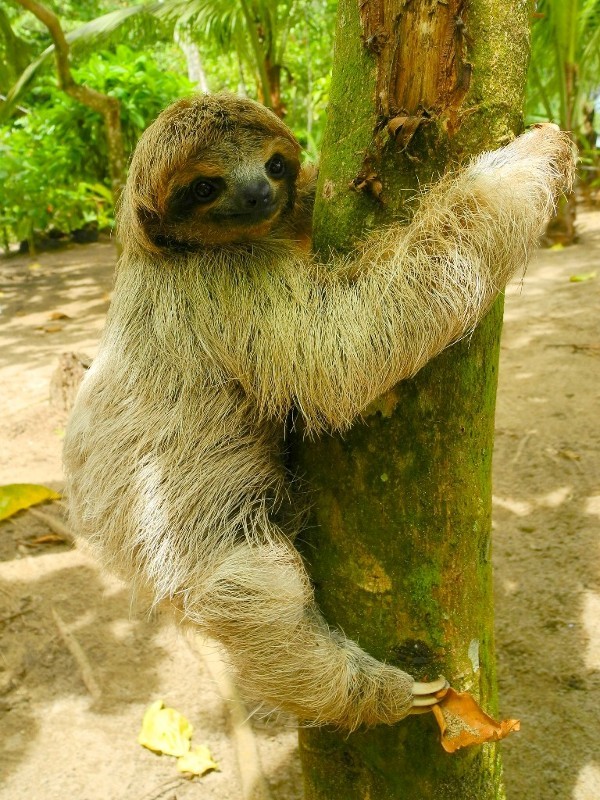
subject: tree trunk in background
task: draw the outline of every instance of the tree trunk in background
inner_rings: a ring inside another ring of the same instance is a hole
[[[27,42],[15,34],[8,16],[4,10],[0,7],[0,32],[4,39],[4,43],[6,55],[6,63],[0,65],[0,76],[5,76],[9,79],[5,87],[0,84],[0,89],[8,90],[14,82],[19,74],[27,67],[31,59],[31,45]]]
[[[315,584],[318,601],[328,621],[359,642],[370,653],[426,680],[444,674],[458,690],[470,690],[491,713],[496,711],[490,547],[491,493],[490,479],[498,353],[502,308],[499,301],[471,337],[446,351],[411,380],[401,384],[373,404],[348,434],[307,442],[299,435],[291,442],[292,465],[309,479],[314,491],[313,521],[304,534],[302,547]],[[527,4],[519,0],[449,0],[445,3],[428,0],[340,0],[328,126],[324,142],[315,213],[315,248],[351,248],[362,231],[408,214],[407,203],[419,187],[462,158],[504,144],[522,127],[522,104],[528,53]],[[500,762],[494,744],[446,755],[431,713],[350,735],[327,728],[301,730],[300,743],[307,800],[497,800],[502,797]]]
[[[549,222],[543,237],[543,244],[546,246],[561,245],[569,245],[577,242],[576,218],[577,214],[577,206],[575,193],[573,192],[568,195],[563,196],[559,199],[556,213]]]
[[[60,87],[68,94],[82,104],[101,114],[103,118],[107,144],[108,164],[112,196],[116,207],[125,184],[127,168],[127,161],[125,153],[120,115],[121,109],[120,101],[115,97],[103,94],[86,86],[78,84],[71,80],[65,82],[59,73]]]
[[[186,29],[181,29],[176,25],[174,33],[174,40],[184,54],[186,61],[189,80],[194,83],[197,90],[204,93],[209,93],[210,91],[207,78],[203,66],[199,48]]]

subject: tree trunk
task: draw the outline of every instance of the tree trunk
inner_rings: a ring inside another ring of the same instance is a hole
[[[198,91],[208,94],[210,90],[197,43],[192,39],[189,33],[186,29],[181,29],[176,25],[174,33],[174,40],[184,54],[186,61],[189,80],[194,84]]]
[[[558,201],[556,213],[549,222],[542,240],[543,245],[550,247],[556,245],[570,245],[577,242],[577,230],[576,226],[577,206],[575,193],[572,192],[568,195],[562,196]]]
[[[456,689],[471,691],[488,711],[496,712],[490,548],[491,491],[490,478],[495,394],[502,305],[499,301],[472,336],[440,355],[413,380],[404,382],[374,403],[348,435],[307,442],[299,435],[290,444],[293,467],[307,476],[314,491],[313,519],[304,536],[303,549],[325,617],[375,656],[426,680],[444,674]],[[352,248],[362,231],[408,214],[406,202],[423,184],[466,156],[505,144],[521,127],[528,49],[527,5],[519,0],[449,0],[444,4],[430,0],[340,0],[328,127],[323,148],[315,214],[315,248]],[[428,800],[498,800],[502,795],[499,757],[493,744],[448,755],[442,749],[431,713],[393,725],[347,735],[324,727],[299,732],[307,800]]]
[[[286,109],[283,104],[281,94],[281,65],[277,63],[273,64],[268,56],[265,60],[266,70],[269,78],[270,94],[270,101],[269,106],[280,118],[284,118],[286,114]]]
[[[60,77],[61,87],[64,91],[79,102],[100,113],[103,117],[107,144],[108,162],[112,196],[116,205],[124,187],[126,175],[126,161],[120,114],[121,107],[118,98],[103,94],[86,86],[75,83],[72,79],[65,81]]]
[[[15,34],[8,16],[4,10],[0,7],[0,32],[4,39],[4,43],[6,55],[6,63],[2,65],[6,72],[10,77],[10,83],[12,84],[16,78],[27,66],[31,59],[31,46],[24,40]]]

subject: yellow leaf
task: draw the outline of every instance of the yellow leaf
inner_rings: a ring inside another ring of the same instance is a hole
[[[139,744],[155,752],[178,757],[185,755],[190,750],[190,742],[193,731],[193,727],[183,715],[173,708],[165,707],[163,702],[159,700],[149,706],[145,712],[140,733],[138,737]]]
[[[573,275],[569,277],[570,282],[583,282],[597,278],[597,272],[595,271],[593,272],[577,274]]]
[[[208,771],[219,769],[218,765],[213,759],[210,750],[204,745],[196,745],[187,753],[178,759],[177,764],[178,771],[189,775],[203,776]]]
[[[41,264],[37,262],[34,262],[29,264],[28,269],[33,271],[41,269]]]
[[[0,520],[8,518],[19,511],[48,500],[59,500],[61,496],[54,491],[42,485],[30,484],[11,484],[9,485],[0,486]]]

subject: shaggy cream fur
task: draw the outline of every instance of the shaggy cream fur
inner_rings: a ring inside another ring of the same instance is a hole
[[[419,692],[410,676],[369,656],[340,632],[329,629],[316,607],[308,575],[292,543],[295,529],[282,530],[276,519],[290,489],[281,460],[283,422],[292,407],[297,407],[310,434],[348,427],[371,401],[401,379],[415,374],[429,359],[473,328],[514,272],[523,269],[561,192],[570,187],[574,159],[569,137],[551,125],[535,128],[497,152],[483,154],[456,175],[445,178],[426,195],[411,225],[375,232],[356,255],[321,266],[285,232],[298,228],[293,207],[280,215],[262,239],[220,245],[190,237],[193,246],[172,252],[150,240],[146,224],[150,214],[160,221],[175,173],[200,150],[223,147],[242,152],[251,122],[253,137],[293,137],[281,122],[253,102],[215,95],[173,106],[147,131],[134,158],[119,220],[123,251],[107,326],[99,354],[82,384],[64,444],[72,523],[105,565],[136,585],[150,585],[157,601],[169,599],[195,624],[225,645],[245,693],[294,712],[303,720],[353,729],[362,724],[392,723],[409,714]],[[246,119],[246,128],[231,123]]]

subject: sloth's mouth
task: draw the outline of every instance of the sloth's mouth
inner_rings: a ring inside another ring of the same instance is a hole
[[[240,223],[250,225],[270,219],[279,209],[279,203],[272,203],[267,206],[257,207],[247,210],[241,211],[237,210],[235,211],[221,212],[215,216],[222,220],[233,219]]]

